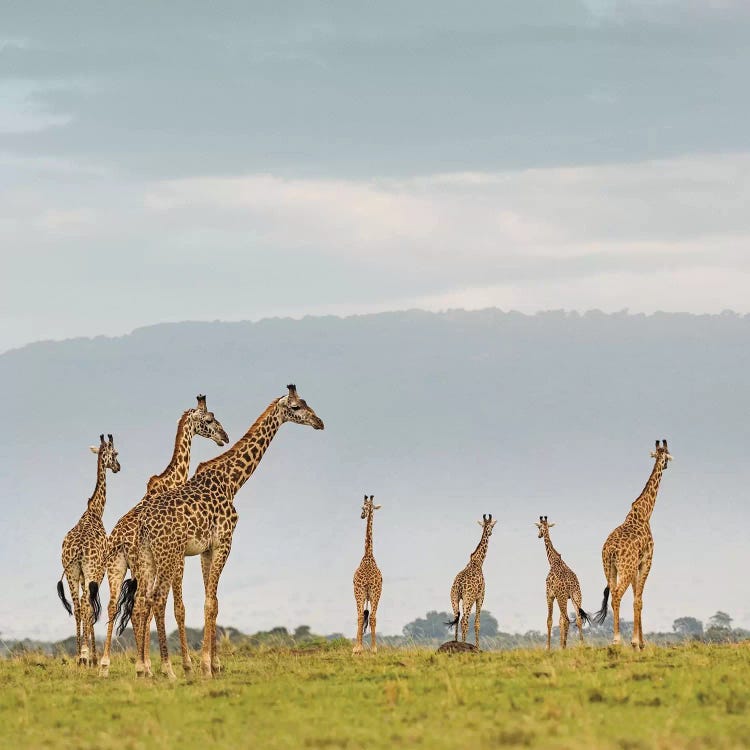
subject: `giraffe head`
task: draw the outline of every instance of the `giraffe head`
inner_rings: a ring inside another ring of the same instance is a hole
[[[492,534],[493,527],[498,522],[492,519],[492,514],[483,514],[483,520],[478,522],[479,525],[483,527],[483,536],[488,537]]]
[[[94,453],[98,455],[105,469],[110,469],[114,474],[120,471],[120,465],[118,459],[118,453],[115,448],[113,442],[113,436],[108,433],[108,441],[105,441],[103,433],[100,437],[100,446],[90,446],[90,450]]]
[[[295,385],[291,384],[287,386],[288,390],[288,394],[280,398],[277,403],[283,422],[287,421],[310,426],[317,430],[324,430],[324,423],[298,394]]]
[[[539,515],[539,522],[534,523],[538,529],[538,538],[543,538],[546,532],[556,524],[552,523],[548,523],[548,517]]]
[[[365,493],[361,514],[361,518],[365,519],[376,510],[381,508],[382,506],[373,504],[374,499],[374,495],[370,495],[369,498]]]
[[[673,457],[669,452],[666,439],[661,441],[661,446],[659,440],[655,440],[655,450],[650,453],[651,457],[662,461],[664,470],[668,467],[668,462],[674,459]]]
[[[193,434],[212,440],[219,446],[223,446],[229,442],[228,435],[219,421],[215,419],[214,413],[206,409],[206,395],[198,395],[197,400],[198,404],[196,408],[189,410],[189,424],[192,426]]]

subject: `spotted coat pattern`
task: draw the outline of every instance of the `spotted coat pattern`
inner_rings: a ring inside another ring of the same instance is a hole
[[[611,592],[614,621],[614,644],[621,641],[619,620],[621,599],[629,587],[633,588],[634,608],[633,632],[631,642],[633,647],[642,649],[644,645],[641,616],[643,591],[652,563],[654,547],[654,542],[650,526],[650,518],[653,512],[662,475],[672,457],[669,453],[666,439],[661,446],[656,440],[656,448],[651,455],[655,460],[654,467],[644,489],[632,504],[625,521],[609,535],[602,548],[602,562],[607,584],[602,608],[595,619],[601,623],[606,616],[607,608],[607,597]]]
[[[455,626],[455,636],[454,640],[458,640],[458,630],[460,614],[460,604],[462,600],[464,609],[461,621],[462,641],[466,641],[471,610],[476,604],[475,623],[475,646],[479,647],[479,638],[481,610],[485,593],[485,582],[482,568],[487,552],[489,538],[496,522],[491,515],[483,517],[483,521],[478,522],[482,528],[482,535],[478,545],[472,554],[466,567],[456,575],[450,593],[452,609],[455,618],[451,625]]]
[[[560,630],[560,643],[562,648],[566,648],[569,625],[567,610],[568,600],[572,600],[575,611],[575,617],[581,643],[583,643],[583,615],[588,621],[588,615],[583,611],[581,589],[577,576],[563,560],[560,554],[554,547],[551,541],[549,530],[555,523],[549,524],[546,516],[540,516],[540,520],[536,525],[538,529],[538,538],[543,538],[550,568],[546,580],[547,620],[547,650],[551,649],[551,634],[554,602],[557,601],[560,614],[559,626]]]
[[[214,441],[217,445],[222,446],[228,443],[228,436],[221,424],[207,408],[205,395],[198,395],[196,408],[185,411],[178,422],[172,458],[162,473],[151,477],[148,481],[146,495],[117,522],[109,537],[106,565],[110,594],[108,609],[108,626],[100,668],[100,676],[108,676],[111,643],[118,602],[124,579],[134,557],[138,534],[138,516],[144,500],[183,485],[188,478],[193,437],[197,435]],[[173,582],[173,597],[175,618],[177,622],[184,663],[190,663],[185,628],[185,610],[182,595],[182,581]]]
[[[369,623],[371,634],[371,653],[377,653],[376,632],[376,623],[378,603],[382,592],[382,575],[376,563],[373,552],[373,538],[372,533],[374,512],[382,506],[373,504],[374,497],[365,495],[361,514],[361,518],[366,520],[365,548],[363,557],[353,576],[354,597],[356,602],[357,616],[357,641],[353,649],[353,654],[361,653],[363,649],[362,643],[364,631]],[[370,609],[366,608],[369,601]]]
[[[276,433],[283,423],[292,422],[323,430],[324,424],[290,384],[287,395],[273,401],[239,441],[223,454],[200,465],[194,475],[183,486],[144,501],[139,517],[139,544],[135,576],[138,581],[134,618],[137,645],[136,675],[145,675],[144,658],[148,640],[148,628],[139,626],[150,612],[155,614],[159,641],[162,673],[171,679],[175,677],[169,658],[164,618],[167,597],[173,581],[182,579],[185,556],[201,554],[205,578],[204,633],[200,665],[204,676],[211,677],[215,671],[215,634],[218,609],[217,589],[220,576],[230,552],[233,534],[238,518],[234,503],[235,495],[255,470]]]
[[[93,665],[97,663],[96,644],[93,625],[98,618],[99,600],[98,590],[104,575],[107,546],[107,536],[102,520],[106,499],[106,470],[118,473],[120,467],[112,436],[108,435],[107,442],[101,434],[99,447],[91,447],[92,452],[97,453],[97,477],[94,491],[87,504],[87,508],[77,523],[65,536],[62,545],[62,560],[63,574],[67,581],[72,599],[72,612],[75,618],[76,632],[77,659],[80,664]],[[68,610],[70,606],[64,598],[61,580],[57,587],[59,595]]]

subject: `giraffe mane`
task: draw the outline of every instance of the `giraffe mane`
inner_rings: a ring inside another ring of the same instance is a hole
[[[147,483],[147,492],[149,491],[153,483],[165,477],[168,472],[173,466],[177,459],[176,452],[177,452],[177,448],[186,428],[187,419],[192,409],[189,409],[184,411],[179,420],[175,436],[172,456],[168,464],[162,472],[151,476]]]
[[[273,400],[263,412],[258,417],[250,427],[232,446],[222,453],[215,457],[199,464],[195,472],[194,476],[209,469],[215,464],[221,461],[230,453],[234,451],[237,444],[241,442],[251,433],[255,430],[257,426],[261,423],[271,410],[275,408],[278,403],[283,397],[280,397]]]

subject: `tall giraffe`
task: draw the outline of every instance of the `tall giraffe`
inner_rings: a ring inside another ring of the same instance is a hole
[[[182,487],[146,500],[139,518],[139,546],[135,575],[135,591],[130,591],[125,608],[135,612],[137,653],[136,658],[136,675],[145,676],[145,653],[148,646],[148,628],[140,625],[147,622],[146,612],[155,612],[159,641],[162,673],[171,679],[175,677],[169,658],[164,618],[167,597],[173,581],[182,578],[185,556],[201,554],[205,575],[204,633],[201,659],[202,673],[209,678],[215,671],[215,636],[218,608],[217,589],[220,576],[229,554],[238,515],[233,503],[235,495],[255,470],[276,433],[284,422],[292,422],[322,430],[324,423],[298,394],[295,385],[289,385],[287,394],[273,401],[238,442],[223,454],[200,465],[194,475]]]
[[[458,641],[458,628],[460,616],[460,601],[463,601],[464,611],[461,621],[462,639],[465,643],[467,636],[471,609],[476,603],[475,622],[475,642],[478,649],[479,639],[481,610],[485,593],[485,583],[482,568],[488,549],[488,541],[496,521],[492,521],[492,515],[483,514],[483,520],[478,522],[482,529],[482,535],[476,549],[471,553],[469,562],[466,567],[456,575],[450,592],[452,609],[455,616],[454,620],[446,624],[455,628],[455,641]]]
[[[118,612],[118,602],[126,573],[131,567],[131,561],[138,534],[138,515],[144,499],[183,485],[188,480],[192,441],[196,435],[212,440],[219,446],[227,445],[229,438],[222,425],[207,408],[205,395],[197,395],[197,406],[184,412],[178,422],[172,458],[162,473],[151,477],[147,484],[146,495],[117,522],[108,539],[107,571],[110,593],[108,608],[108,625],[103,654],[100,663],[100,676],[108,676],[113,628]],[[189,662],[189,657],[185,629],[185,613],[180,582],[173,590],[174,609],[184,661]],[[120,636],[127,625],[127,621],[121,622],[117,632]]]
[[[669,452],[666,440],[662,440],[662,446],[657,439],[655,449],[651,454],[655,461],[653,469],[644,489],[632,504],[624,522],[609,535],[602,548],[602,562],[607,585],[604,591],[602,607],[592,620],[600,625],[606,619],[608,598],[611,591],[614,622],[614,644],[620,644],[620,603],[625,592],[632,584],[634,600],[634,617],[631,643],[634,648],[644,648],[641,616],[643,591],[652,563],[654,544],[649,521],[654,508],[662,475],[672,457]]]
[[[97,478],[94,492],[88,501],[87,508],[77,523],[65,536],[62,546],[62,558],[63,574],[57,584],[58,595],[68,613],[75,615],[77,655],[78,663],[83,665],[96,664],[97,659],[95,638],[93,626],[100,614],[99,588],[104,574],[107,538],[102,519],[106,498],[106,471],[119,472],[120,466],[111,433],[106,443],[102,433],[99,447],[93,446],[89,449],[97,455]],[[62,580],[63,575],[67,580],[72,600],[72,605],[66,600]]]
[[[538,529],[538,538],[543,538],[550,568],[546,581],[547,617],[547,651],[551,649],[551,633],[554,602],[556,599],[560,613],[560,642],[562,648],[566,648],[568,631],[570,622],[568,618],[567,609],[568,598],[573,601],[575,612],[575,618],[581,643],[584,641],[582,629],[583,622],[590,622],[589,616],[582,608],[582,598],[580,586],[577,576],[563,560],[560,554],[554,547],[551,541],[549,531],[555,524],[549,523],[547,516],[539,516],[539,522],[535,523]]]
[[[371,633],[371,651],[377,654],[376,635],[376,620],[378,603],[382,590],[382,575],[376,563],[373,552],[373,543],[372,532],[374,511],[379,509],[383,506],[373,504],[374,496],[365,495],[362,507],[361,518],[367,520],[366,527],[364,555],[353,577],[354,593],[357,610],[357,642],[353,649],[354,654],[361,653],[363,649],[362,642],[364,633],[368,625],[368,617]],[[371,610],[365,608],[368,601],[370,602]]]

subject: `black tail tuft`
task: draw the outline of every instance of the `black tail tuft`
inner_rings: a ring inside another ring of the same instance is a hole
[[[591,625],[592,620],[592,616],[587,613],[580,607],[578,609],[578,614],[580,617],[583,625]],[[572,624],[576,622],[575,616],[568,621]]]
[[[610,591],[609,586],[606,586],[603,593],[602,608],[590,618],[592,623],[599,625],[603,624],[607,616],[608,603]]]
[[[97,622],[101,613],[101,603],[99,593],[99,584],[94,581],[89,581],[89,600],[92,610],[92,624]]]
[[[57,584],[57,592],[58,596],[69,615],[73,615],[71,603],[67,600],[65,596],[64,587],[62,579],[60,579]]]
[[[135,599],[138,584],[136,579],[131,578],[124,581],[122,585],[120,595],[118,599],[115,620],[119,615],[119,623],[116,630],[118,636],[122,635],[130,621],[134,609]]]
[[[364,615],[363,634],[367,630],[369,619],[369,610],[365,608],[363,615]]]
[[[446,626],[451,628],[456,626],[458,624],[460,617],[460,610],[456,615],[455,619],[444,623]]]

